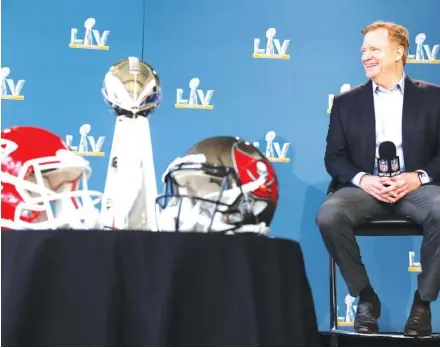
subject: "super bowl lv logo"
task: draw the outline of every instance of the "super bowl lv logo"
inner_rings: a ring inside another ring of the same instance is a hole
[[[183,99],[184,91],[185,90],[178,88],[177,91],[175,108],[196,109],[214,110],[214,105],[211,104],[211,100],[215,90],[209,90],[205,92],[197,87],[200,85],[200,79],[196,77],[190,80],[189,85],[189,99]]]
[[[417,272],[415,273],[421,272],[422,269],[421,264],[420,262],[416,262],[415,259],[415,253],[414,251],[410,251],[409,254],[409,264],[408,271],[411,272]]]
[[[15,81],[12,79],[8,78],[11,73],[10,67],[4,67],[0,69],[1,94],[1,99],[14,100],[24,100],[24,95],[21,94],[23,87],[25,83],[25,80],[21,80]]]
[[[269,131],[265,137],[266,143],[266,147],[265,151],[262,151],[268,159],[269,161],[274,162],[290,162],[290,158],[287,157],[287,154],[290,147],[290,143],[284,143],[281,148],[280,143],[275,141],[276,133],[273,131]],[[257,148],[259,148],[260,144],[259,142],[253,142],[253,145]]]
[[[290,59],[290,55],[287,52],[290,42],[290,40],[283,40],[282,45],[279,39],[275,39],[276,29],[274,28],[269,28],[266,32],[266,45],[264,48],[260,48],[260,38],[254,38],[254,45],[253,58],[279,59]]]
[[[88,49],[101,50],[109,50],[109,46],[106,45],[110,32],[111,31],[105,30],[101,34],[99,30],[93,29],[96,23],[95,18],[87,18],[84,24],[85,31],[83,40],[78,38],[78,28],[71,28],[71,37],[69,47],[72,48]]]
[[[415,54],[408,54],[407,59],[407,63],[422,64],[440,64],[440,59],[436,59],[439,52],[440,46],[439,44],[436,44],[431,47],[427,44],[424,44],[427,38],[426,33],[419,33],[415,39],[416,46],[416,50]]]
[[[333,105],[334,97],[335,99],[335,94],[329,94],[328,97],[328,106],[327,113],[330,114]],[[340,88],[340,93],[343,93],[349,91],[351,88],[350,84],[346,83],[344,83]]]
[[[338,315],[337,316],[338,326],[353,326],[354,324],[355,315],[357,310],[357,305],[354,305],[356,298],[351,296],[348,293],[345,297],[345,315],[341,316],[339,314],[339,306],[337,306]]]
[[[80,138],[79,145],[72,145],[73,141],[73,135],[67,135],[65,140],[66,144],[71,150],[80,155],[85,156],[104,156],[105,154],[101,150],[105,140],[105,136],[99,136],[97,141],[94,136],[89,136],[91,129],[91,124],[83,124],[79,129]]]

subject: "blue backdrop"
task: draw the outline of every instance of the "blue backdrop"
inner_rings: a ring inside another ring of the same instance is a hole
[[[129,56],[141,57],[158,71],[163,87],[163,102],[151,119],[155,163],[158,180],[170,161],[201,139],[216,135],[234,135],[258,143],[261,150],[266,151],[268,139],[273,150],[274,164],[280,181],[281,195],[272,230],[272,235],[298,240],[303,248],[321,330],[329,329],[328,258],[315,223],[315,214],[325,198],[329,177],[325,170],[323,160],[332,94],[338,94],[343,84],[355,86],[366,80],[360,60],[361,28],[374,20],[391,20],[406,26],[411,34],[410,54],[416,54],[415,35],[426,33],[425,60],[405,66],[406,73],[417,79],[440,83],[440,64],[426,64],[430,52],[440,41],[438,26],[440,4],[439,0],[398,0],[359,2],[348,0],[276,0],[259,2],[230,0],[152,1],[144,0],[68,1],[2,0],[2,77],[7,79],[2,95],[2,129],[14,125],[35,125],[54,131],[74,146],[79,146],[81,125],[84,134],[89,136],[89,148],[83,149],[94,170],[91,187],[103,190],[115,120],[105,105],[100,91],[104,74],[112,64]],[[360,238],[360,246],[373,284],[382,298],[383,310],[380,326],[383,331],[401,331],[408,315],[416,283],[421,238]],[[340,277],[338,297],[340,322],[351,331],[354,300],[346,297],[347,289]],[[434,303],[433,331],[440,331],[440,303]],[[197,85],[198,109],[190,101],[190,79]],[[102,148],[90,146],[100,138],[104,141]],[[267,35],[271,41],[266,52]],[[275,54],[267,58],[267,52]]]

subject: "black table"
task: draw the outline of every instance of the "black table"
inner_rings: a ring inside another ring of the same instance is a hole
[[[190,233],[161,233],[134,231],[2,231],[2,346],[228,346],[315,346],[320,343],[313,301],[305,270],[302,252],[297,242],[254,235],[225,235]]]

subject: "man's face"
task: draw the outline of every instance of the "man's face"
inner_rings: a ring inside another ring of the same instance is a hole
[[[401,56],[401,48],[397,48],[397,46],[389,41],[388,36],[388,31],[381,28],[367,33],[364,37],[362,48],[362,62],[364,66],[367,77],[373,79],[378,78],[385,73],[395,71],[395,68]]]

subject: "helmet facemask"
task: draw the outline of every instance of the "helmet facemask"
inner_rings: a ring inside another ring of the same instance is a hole
[[[165,186],[165,194],[158,196],[156,202],[160,209],[158,217],[159,230],[165,231],[196,232],[258,232],[262,229],[258,224],[258,215],[266,206],[265,202],[254,200],[249,193],[264,183],[263,178],[242,186],[234,169],[230,167],[203,163],[205,161],[190,162],[192,157],[201,155],[186,156],[187,161],[180,159],[179,163],[170,166],[163,178]],[[266,232],[265,228],[262,233]]]
[[[14,186],[21,200],[16,207],[14,219],[12,226],[10,221],[2,219],[2,225],[16,229],[59,229],[63,228],[82,229],[98,228],[99,211],[95,206],[101,201],[102,193],[88,190],[88,182],[91,172],[88,162],[81,157],[67,150],[59,150],[56,156],[40,158],[25,162],[16,177],[2,172],[2,181]]]

